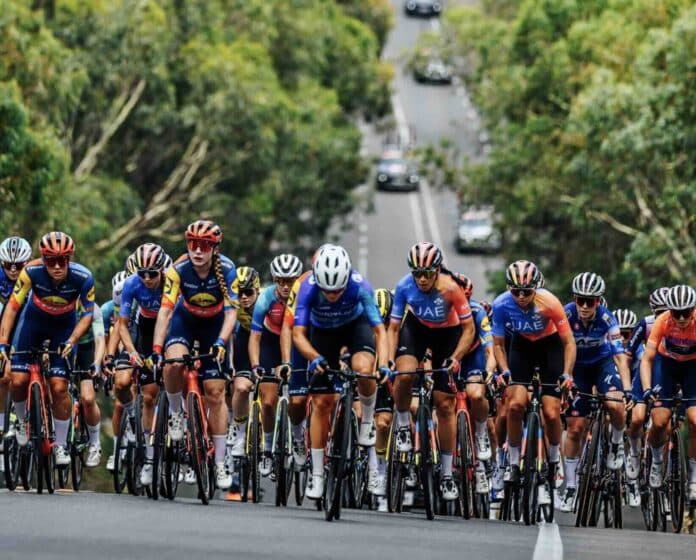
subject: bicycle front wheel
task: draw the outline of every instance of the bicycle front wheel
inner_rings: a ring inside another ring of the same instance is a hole
[[[161,390],[159,396],[155,414],[155,432],[149,436],[153,438],[153,476],[150,494],[153,500],[157,500],[161,494],[166,498],[166,490],[163,483],[165,454],[168,440],[167,427],[169,404],[166,391]]]
[[[121,416],[119,428],[119,436],[116,438],[114,452],[114,462],[113,479],[114,489],[117,494],[121,494],[128,483],[130,478],[130,457],[128,451],[128,439],[127,435],[129,427],[128,424],[129,423],[128,414],[124,411]]]
[[[199,396],[194,393],[189,393],[187,397],[188,428],[190,445],[189,446],[192,466],[196,475],[198,488],[199,498],[204,505],[209,504],[210,486],[211,479],[209,470],[210,468],[208,438],[204,428],[203,413],[200,405]]]
[[[251,407],[248,424],[247,444],[248,450],[247,454],[249,461],[251,492],[252,490],[252,502],[257,504],[260,500],[260,481],[261,477],[259,469],[259,463],[261,455],[261,437],[262,433],[260,415],[261,413],[259,401],[253,401]]]
[[[79,491],[82,480],[85,460],[84,455],[89,442],[89,432],[85,420],[83,406],[80,404],[77,409],[76,417],[73,422],[73,431],[74,435],[71,447],[71,464],[70,466],[72,487],[75,492]]]
[[[19,446],[15,437],[4,437],[2,442],[3,448],[4,473],[5,485],[7,489],[11,491],[15,490],[19,479],[21,462],[20,459]],[[5,414],[4,425],[2,426],[3,434],[8,434],[13,424],[12,418],[14,414],[12,402],[11,393],[8,391],[5,401]]]
[[[669,462],[668,473],[669,477],[667,488],[671,510],[671,520],[673,532],[680,533],[683,525],[686,494],[686,466],[683,440],[678,429],[673,427],[670,438]]]
[[[593,480],[594,466],[598,458],[598,448],[600,428],[600,422],[595,419],[592,423],[587,441],[586,441],[578,472],[579,480],[576,523],[576,527],[587,527],[591,517],[593,486]]]
[[[345,410],[346,404],[344,398],[338,401],[334,410],[327,450],[327,471],[325,491],[325,517],[327,521],[340,518],[343,493],[343,481],[348,450],[348,440],[350,432],[350,408]]]
[[[433,451],[434,442],[431,437],[431,417],[428,408],[421,404],[418,409],[417,418],[417,431],[420,444],[418,463],[420,477],[423,493],[424,507],[427,519],[434,520],[436,495],[434,466],[435,468],[435,459]]]
[[[387,497],[388,511],[391,513],[400,513],[402,510],[404,495],[404,473],[406,458],[406,454],[400,453],[396,448],[396,442],[397,422],[395,414],[391,425],[387,449],[387,455],[388,459],[387,468]]]
[[[274,456],[274,469],[276,476],[276,492],[275,503],[277,507],[283,506],[287,506],[287,502],[291,488],[293,475],[292,450],[290,446],[291,437],[287,410],[288,406],[287,400],[283,398],[278,404],[276,427],[274,441],[275,441]]]
[[[471,511],[474,504],[474,455],[469,422],[468,414],[464,412],[459,412],[457,419],[456,445],[455,464],[458,475],[461,514],[464,519],[469,519],[471,515]]]
[[[541,442],[539,435],[539,419],[536,413],[531,413],[528,418],[526,428],[526,441],[522,442],[525,447],[524,463],[521,471],[521,475],[524,482],[522,496],[523,514],[523,518],[526,525],[535,524],[537,520],[538,504],[539,470],[538,471],[539,449]]]

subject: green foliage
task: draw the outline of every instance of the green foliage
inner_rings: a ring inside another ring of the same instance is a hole
[[[583,270],[596,270],[607,278],[609,302],[616,305],[644,305],[648,291],[660,285],[693,281],[696,270],[696,168],[693,157],[696,140],[696,2],[685,0],[531,0],[504,2],[490,0],[480,9],[454,9],[446,17],[443,49],[453,57],[466,62],[459,68],[476,99],[493,142],[493,149],[484,163],[464,165],[461,179],[453,174],[451,159],[445,158],[441,174],[460,187],[463,201],[494,203],[501,217],[507,259],[530,258],[539,262],[553,287],[566,291],[573,275]]]

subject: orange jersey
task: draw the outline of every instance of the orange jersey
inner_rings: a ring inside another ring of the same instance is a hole
[[[688,325],[684,328],[680,328],[669,312],[665,312],[656,319],[650,334],[647,344],[648,348],[655,349],[662,355],[670,358],[676,361],[682,362],[696,359],[696,319],[693,315]]]

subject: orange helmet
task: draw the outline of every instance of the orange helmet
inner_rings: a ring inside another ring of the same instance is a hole
[[[410,269],[434,269],[441,265],[443,258],[441,250],[434,244],[429,242],[421,242],[412,246],[409,252],[407,262]]]
[[[161,246],[153,243],[145,243],[137,248],[134,254],[135,256],[135,265],[138,270],[149,270],[160,269],[164,266],[165,254]]]
[[[43,257],[49,257],[72,256],[75,249],[73,239],[65,233],[58,231],[54,231],[46,234],[41,238],[40,245],[40,251]]]
[[[216,244],[221,242],[222,238],[222,232],[220,227],[212,221],[204,220],[198,220],[188,225],[185,234],[185,238],[187,241],[192,240],[200,240],[209,241]]]

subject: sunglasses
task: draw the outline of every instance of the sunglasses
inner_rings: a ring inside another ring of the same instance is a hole
[[[137,273],[140,278],[147,279],[153,279],[158,277],[160,273],[160,269],[141,269],[143,270],[138,270]]]
[[[187,247],[189,251],[194,252],[199,250],[203,253],[207,253],[212,251],[216,245],[216,243],[211,241],[205,240],[200,240],[194,239],[187,242]]]
[[[513,296],[521,298],[522,297],[526,297],[530,296],[534,293],[534,289],[524,288],[514,288],[510,290]]]
[[[250,297],[254,296],[256,294],[256,290],[252,288],[248,289],[246,289],[240,290],[240,294],[241,296]]]
[[[621,337],[625,340],[629,340],[631,338],[632,334],[632,330],[628,329],[621,329],[620,332]]]
[[[414,278],[419,278],[424,277],[429,279],[433,277],[437,272],[437,270],[433,269],[416,269],[411,272]]]
[[[2,265],[3,268],[8,271],[13,270],[21,271],[24,267],[24,263],[17,263],[3,262]]]
[[[690,318],[693,314],[694,308],[688,308],[690,309],[678,310],[670,310],[671,315],[674,319],[681,320]]]
[[[66,256],[58,256],[54,257],[43,257],[43,261],[46,267],[53,268],[58,267],[62,268],[68,265],[70,258]]]
[[[345,290],[343,289],[340,289],[336,290],[322,290],[323,293],[329,295],[336,295],[340,294]]]
[[[277,278],[276,280],[275,278],[275,282],[278,286],[285,287],[291,287],[297,279],[293,278]]]
[[[599,298],[593,297],[577,296],[573,299],[578,307],[582,307],[591,308],[597,305],[599,301]]]

